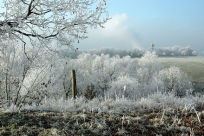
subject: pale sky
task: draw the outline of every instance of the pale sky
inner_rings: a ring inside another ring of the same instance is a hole
[[[145,49],[149,47],[151,43],[154,43],[155,47],[168,47],[176,45],[183,46],[189,46],[197,51],[199,55],[203,55],[204,47],[204,0],[107,0],[109,14],[112,19],[107,22],[104,29],[99,28],[97,29],[90,29],[88,36],[89,38],[75,44],[75,46],[82,50],[85,49],[97,49],[103,47],[110,47],[129,50],[129,49],[136,48]]]

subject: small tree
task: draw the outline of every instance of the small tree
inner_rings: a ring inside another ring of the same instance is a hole
[[[160,73],[156,75],[156,78],[160,80],[157,81],[160,81],[159,85],[161,88],[162,89],[167,92],[171,91],[175,91],[175,95],[178,96],[184,96],[186,94],[186,90],[192,89],[193,88],[192,83],[189,78],[188,75],[179,68],[174,66],[169,67],[171,68],[166,68],[158,72]]]
[[[186,56],[186,51],[182,51],[181,54],[184,56]]]
[[[158,55],[157,57],[156,52],[151,52],[147,51],[144,55],[144,56],[140,58],[139,63],[139,69],[137,69],[137,74],[139,75],[137,75],[141,83],[148,84],[149,84],[154,73],[159,71],[162,67],[162,66],[158,61]]]
[[[196,56],[197,54],[196,50],[195,52],[194,50],[192,53],[193,56]]]
[[[50,78],[46,76],[49,71],[47,64],[50,64],[51,59],[53,58],[49,56],[50,60],[46,62],[44,58],[46,53],[39,49],[35,50],[33,49],[28,51],[33,55],[29,57],[33,60],[29,61],[25,55],[26,54],[23,54],[19,44],[14,41],[10,39],[3,39],[1,40],[0,41],[0,90],[1,100],[6,101],[8,106],[9,105],[13,103],[18,106],[22,103],[24,103],[29,98],[37,100],[42,96],[39,96],[43,93],[40,88],[41,87],[40,85],[41,81],[46,83],[46,78]],[[40,55],[39,56],[41,57],[34,57],[36,56]]]

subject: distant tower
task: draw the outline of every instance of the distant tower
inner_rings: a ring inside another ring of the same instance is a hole
[[[151,46],[151,50],[153,53],[154,49],[154,44],[152,42]]]

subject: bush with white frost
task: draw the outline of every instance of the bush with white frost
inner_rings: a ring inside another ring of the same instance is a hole
[[[136,95],[140,94],[139,90],[138,88],[139,84],[136,78],[133,78],[126,75],[127,76],[122,76],[122,75],[118,77],[115,81],[111,82],[111,86],[110,91],[107,91],[107,95],[108,95],[114,98],[115,97],[123,97],[121,96],[127,97],[131,97],[132,95]]]
[[[158,61],[157,59],[158,57],[155,52],[151,52],[147,51],[142,58],[139,59],[139,68],[137,72],[138,75],[142,83],[143,82],[144,82],[148,84],[151,80],[151,77],[152,79],[154,73],[159,71],[161,69],[161,65]]]
[[[154,75],[156,76],[158,80],[156,81],[159,81],[158,85],[160,89],[166,91],[164,92],[174,91],[176,96],[182,96],[186,95],[187,90],[192,89],[193,87],[191,81],[190,83],[190,79],[186,73],[182,71],[179,67],[171,66],[170,68],[166,68],[160,71],[159,71],[158,75]]]

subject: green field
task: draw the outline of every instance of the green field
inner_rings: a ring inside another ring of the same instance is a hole
[[[179,67],[190,76],[193,82],[203,82],[204,84],[204,57],[198,56],[196,57],[159,57],[159,62],[160,62],[165,66],[163,67],[167,68],[173,65],[173,66],[177,66]]]

